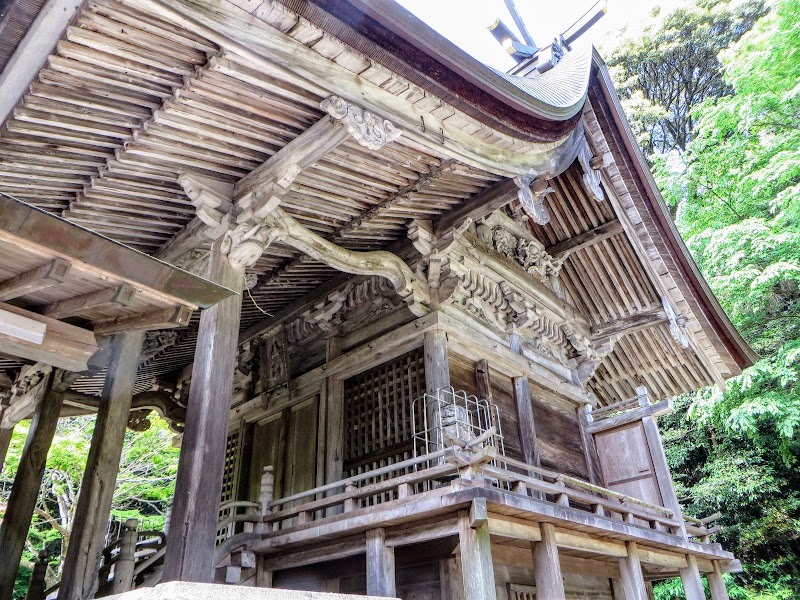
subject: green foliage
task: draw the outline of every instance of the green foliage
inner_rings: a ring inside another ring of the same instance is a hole
[[[676,414],[663,421],[669,459],[676,475],[678,492],[689,514],[701,516],[721,511],[723,531],[716,538],[743,560],[745,571],[730,583],[731,597],[770,600],[800,597],[800,383],[800,127],[800,0],[782,0],[747,33],[735,29],[721,38],[702,40],[719,11],[733,13],[749,6],[728,7],[713,1],[666,18],[665,23],[685,22],[697,24],[685,32],[687,47],[715,48],[716,72],[698,74],[698,86],[707,90],[703,103],[682,102],[688,112],[688,133],[685,146],[679,140],[645,140],[645,151],[660,151],[651,157],[655,176],[692,254],[727,313],[749,344],[764,358],[729,383],[727,390],[707,389],[678,400]],[[622,51],[632,54],[616,61],[623,66],[652,59],[654,65],[677,50],[673,29],[649,34]],[[642,80],[627,80],[629,99],[637,90],[672,117],[684,114],[641,88]],[[680,582],[672,581],[657,585],[657,599],[684,598]],[[652,122],[654,110],[649,107],[634,122]],[[660,75],[667,77],[674,67],[668,59]]]
[[[764,12],[764,4],[762,0],[731,3],[720,0],[698,0],[696,4],[683,7],[654,22],[639,38],[627,41],[613,53],[610,62],[634,130],[647,155],[653,152],[664,153],[676,148],[684,151],[691,139],[694,128],[692,109],[707,98],[721,96],[729,92],[729,87],[721,77],[718,53],[743,35]]]
[[[47,549],[51,557],[50,580],[57,580],[72,526],[80,484],[89,450],[95,422],[95,416],[65,418],[60,420],[49,453],[38,504],[28,536],[16,585],[19,593],[15,592],[15,598],[24,598],[31,565],[40,549]],[[143,432],[126,431],[112,507],[112,517],[118,520],[137,518],[147,530],[162,528],[167,504],[173,493],[178,461],[179,449],[172,447],[173,434],[164,420],[151,418],[151,427]],[[28,428],[26,422],[18,425],[15,429],[2,476],[2,480],[11,481],[17,469]],[[8,499],[0,493],[0,506]]]

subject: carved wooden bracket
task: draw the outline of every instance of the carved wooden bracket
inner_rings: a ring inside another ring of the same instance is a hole
[[[604,201],[606,197],[602,185],[602,177],[601,170],[605,164],[605,160],[603,156],[594,154],[589,146],[588,142],[584,142],[580,147],[577,158],[584,172],[583,181],[587,189],[593,198],[598,202]]]
[[[530,217],[539,225],[546,225],[550,220],[550,216],[548,211],[544,204],[544,200],[547,195],[555,191],[547,182],[550,176],[550,172],[547,172],[536,178],[525,177],[521,176],[514,178],[515,184],[519,187],[518,196],[523,208]]]
[[[379,150],[386,144],[398,139],[403,132],[395,127],[391,122],[376,115],[370,111],[349,103],[337,96],[332,96],[322,101],[321,106],[331,117],[342,121],[348,131],[358,143],[372,150]]]
[[[677,343],[683,348],[688,348],[690,344],[688,336],[685,327],[687,323],[687,319],[683,316],[677,313],[666,296],[662,298],[662,304],[668,320],[670,333]]]

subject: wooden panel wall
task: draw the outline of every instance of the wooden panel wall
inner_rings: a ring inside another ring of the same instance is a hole
[[[274,469],[276,497],[290,495],[317,486],[318,423],[319,397],[315,395],[261,421],[254,425],[252,433],[252,454],[249,473],[248,500],[258,501],[261,475],[265,465],[272,465]]]
[[[534,408],[534,418],[536,423],[540,456],[543,467],[588,480],[588,471],[582,447],[582,443],[576,410],[572,404],[566,402],[553,393],[531,382],[531,392]]]

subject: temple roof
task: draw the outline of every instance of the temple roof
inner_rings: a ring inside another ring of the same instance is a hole
[[[306,228],[350,250],[407,249],[407,224],[414,218],[452,225],[456,215],[486,216],[481,209],[514,201],[518,190],[511,177],[535,177],[548,172],[554,192],[549,198],[550,225],[531,225],[531,232],[548,248],[618,221],[620,229],[596,245],[573,253],[565,262],[564,279],[573,305],[594,328],[657,309],[665,296],[681,315],[694,341],[691,349],[678,346],[663,325],[631,334],[609,356],[588,386],[605,402],[629,395],[643,377],[655,395],[669,396],[738,374],[754,358],[713,297],[677,234],[629,132],[603,63],[589,52],[573,51],[549,71],[525,78],[497,72],[472,59],[395,3],[354,0],[239,0],[212,5],[198,0],[97,0],[76,11],[69,28],[53,39],[52,50],[43,68],[28,64],[30,83],[0,130],[0,190],[157,257],[179,236],[197,226],[196,209],[177,179],[181,176],[213,177],[226,184],[236,184],[327,115],[320,102],[333,95],[374,112],[403,131],[399,138],[374,151],[350,138],[296,175],[280,206]],[[258,283],[243,299],[242,330],[270,323],[264,313],[277,314],[328,285],[338,272],[283,243],[274,243],[248,272]],[[137,390],[148,390],[154,379],[189,364],[197,331],[192,325],[142,365]],[[612,197],[597,203],[582,177],[588,167],[575,159],[582,147],[604,160],[602,184]],[[99,379],[80,383],[82,391],[97,392]]]

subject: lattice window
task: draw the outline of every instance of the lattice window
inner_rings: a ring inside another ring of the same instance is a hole
[[[238,482],[238,472],[240,453],[241,429],[236,429],[228,435],[226,444],[225,459],[220,502],[223,503],[236,499],[236,495]],[[232,526],[229,526],[230,531],[224,531],[218,532],[217,539],[217,545],[233,534]],[[220,519],[230,516],[231,509],[220,513]]]
[[[536,600],[536,586],[525,585],[512,583],[508,583],[508,600]]]
[[[393,360],[345,380],[344,388],[346,432],[344,468],[346,477],[392,464],[412,457],[412,427],[410,412],[413,400],[425,392],[424,353],[421,347]],[[391,499],[387,497],[374,499],[378,501]]]

